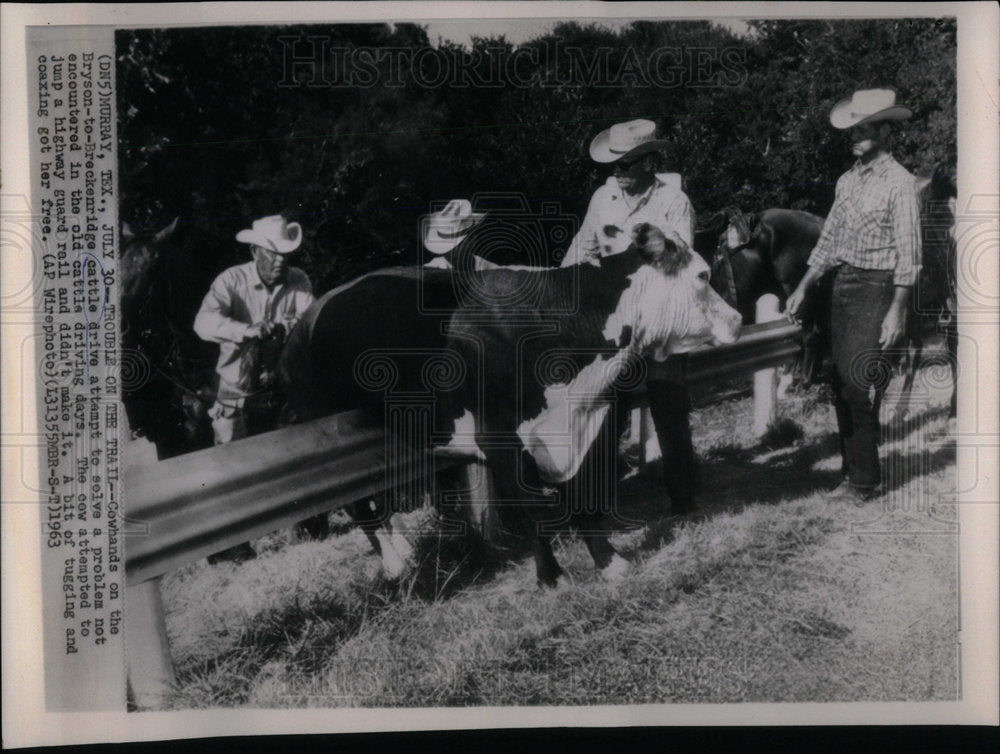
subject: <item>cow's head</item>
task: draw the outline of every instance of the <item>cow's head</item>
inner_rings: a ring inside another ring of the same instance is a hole
[[[739,335],[741,317],[709,285],[709,265],[675,234],[668,236],[650,224],[639,224],[632,229],[632,242],[639,259],[638,267],[628,276],[629,285],[623,291],[603,330],[603,336],[618,347],[612,355],[601,354],[582,368],[569,381],[545,384],[545,408],[536,416],[526,418],[518,428],[518,435],[536,463],[542,480],[561,484],[575,475],[610,411],[611,401],[606,388],[623,380],[638,356],[652,356],[659,360],[705,342],[730,343]]]
[[[710,268],[701,256],[693,253],[686,243],[674,233],[667,234],[651,224],[643,223],[632,228],[632,240],[643,262],[630,277],[630,286],[624,292],[615,311],[608,320],[604,334],[610,340],[621,342],[621,335],[628,327],[631,333],[631,348],[643,355],[650,355],[662,362],[672,353],[680,353],[706,342],[717,344],[734,342],[740,333],[741,316],[710,287]]]

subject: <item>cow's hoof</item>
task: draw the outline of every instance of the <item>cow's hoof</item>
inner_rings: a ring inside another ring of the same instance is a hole
[[[385,579],[389,581],[397,581],[404,577],[411,569],[410,565],[406,562],[398,559],[391,559],[387,560],[383,560],[382,567],[382,573]]]
[[[396,551],[393,549],[388,552],[383,551],[382,564],[382,572],[385,578],[390,581],[397,581],[413,570],[414,564],[412,560],[400,557]]]
[[[404,536],[398,532],[389,532],[384,529],[380,529],[375,532],[375,536],[382,559],[382,572],[386,579],[394,581],[399,579],[415,567],[415,560],[412,547]]]
[[[560,571],[558,574],[547,574],[543,575],[539,574],[537,578],[537,585],[539,589],[557,589],[569,586],[572,582],[565,572]]]
[[[391,544],[393,548],[402,560],[410,567],[415,566],[415,556],[413,548],[408,539],[400,531],[393,531],[391,538]]]
[[[606,566],[600,570],[601,577],[608,582],[616,582],[622,579],[631,569],[631,565],[628,560],[616,553],[612,557],[611,562]]]

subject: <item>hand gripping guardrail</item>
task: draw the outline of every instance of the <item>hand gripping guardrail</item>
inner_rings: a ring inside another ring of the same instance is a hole
[[[416,452],[387,454],[384,430],[368,422],[359,411],[350,411],[126,471],[127,510],[131,525],[145,533],[128,536],[126,543],[127,619],[126,635],[130,681],[134,701],[142,708],[158,708],[168,699],[173,679],[159,590],[160,576],[196,559],[293,524],[318,513],[335,510],[383,490],[387,479],[400,479],[420,469],[442,470],[464,464],[470,477],[471,505],[486,507],[491,487],[486,469],[472,458],[434,456],[432,466]],[[784,321],[746,326],[737,342],[727,346],[696,349],[674,359],[684,359],[684,379],[691,384],[704,384],[777,366],[794,359],[799,350],[799,328]],[[655,379],[659,370],[652,365],[649,377]],[[645,405],[645,397],[639,394],[636,405]]]

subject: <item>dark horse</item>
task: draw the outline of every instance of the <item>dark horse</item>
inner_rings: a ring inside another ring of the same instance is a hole
[[[757,214],[744,214],[733,208],[727,208],[728,225],[720,234],[712,258],[712,284],[742,315],[746,324],[754,321],[756,299],[767,293],[776,294],[782,307],[805,273],[809,256],[820,235],[824,219],[810,213],[785,209],[769,209]],[[954,378],[957,374],[956,272],[956,252],[953,230],[955,220],[952,201],[957,195],[954,165],[939,163],[930,178],[918,179],[917,186],[921,217],[922,247],[922,268],[913,297],[911,314],[907,322],[905,343],[899,353],[905,374],[903,394],[908,394],[921,361],[925,330],[935,326],[944,335],[948,360]],[[804,347],[802,378],[806,385],[815,377],[829,346],[830,275],[820,280],[803,313]],[[950,412],[955,415],[956,397],[953,392]],[[718,231],[720,223],[713,217],[712,231]],[[701,246],[704,256],[709,238],[703,238]]]
[[[718,235],[714,247],[708,246],[708,237],[701,240],[702,253],[712,266],[712,286],[742,315],[744,324],[756,322],[756,300],[767,293],[776,295],[782,307],[806,272],[808,258],[820,235],[824,221],[822,217],[803,211],[775,208],[765,210],[758,214],[745,214],[729,206],[715,217],[710,227]],[[818,285],[818,295],[811,297],[803,314],[803,346],[802,379],[806,385],[815,377],[826,342],[828,315],[822,302],[828,300],[829,280],[824,278]],[[719,216],[724,216],[727,220],[720,230]]]
[[[154,443],[160,460],[212,445],[212,434],[206,413],[213,400],[214,355],[212,346],[201,341],[190,328],[201,299],[212,280],[201,270],[206,266],[183,258],[186,249],[199,248],[195,238],[190,245],[182,242],[186,232],[176,220],[158,232],[132,233],[127,224],[122,227],[121,280],[122,363],[122,399],[131,432]]]
[[[904,355],[907,365],[903,393],[908,395],[913,383],[916,370],[921,364],[925,331],[929,326],[935,328],[944,338],[948,363],[952,373],[953,383],[957,388],[957,349],[958,343],[957,320],[957,253],[954,230],[956,221],[954,207],[957,196],[957,183],[954,163],[939,163],[930,178],[919,179],[918,184],[923,248],[921,273],[914,293],[913,314],[908,321],[906,335],[909,347]],[[957,394],[953,389],[950,405],[950,416],[956,416]]]

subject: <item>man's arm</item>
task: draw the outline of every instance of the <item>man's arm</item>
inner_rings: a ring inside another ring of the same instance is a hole
[[[825,221],[819,238],[809,257],[807,272],[786,302],[786,314],[793,322],[798,319],[806,295],[812,286],[836,263],[834,254],[844,221],[843,194],[844,176],[837,183],[834,203]]]
[[[560,266],[565,267],[590,261],[599,257],[599,241],[597,231],[597,225],[601,202],[600,197],[602,190],[598,189],[589,203],[587,212],[579,230],[572,240],[562,261]]]
[[[910,286],[895,285],[893,299],[881,326],[879,341],[879,346],[883,349],[891,348],[902,339],[905,327],[911,288]]]
[[[901,184],[894,187],[892,191],[890,209],[893,220],[894,241],[897,251],[897,258],[894,270],[894,284],[898,286],[911,286],[915,284],[921,265],[921,247],[920,212],[914,180],[907,174]]]
[[[231,318],[232,304],[232,294],[230,290],[228,277],[225,272],[216,278],[204,299],[194,322],[194,329],[200,338],[210,342],[221,343],[225,342],[240,343],[250,337],[260,336],[260,328]]]
[[[903,338],[912,288],[916,282],[921,264],[921,246],[919,206],[914,183],[908,174],[901,183],[893,189],[890,209],[893,217],[894,239],[897,251],[897,258],[893,276],[894,288],[893,300],[881,326],[879,344],[882,349],[890,348]]]

